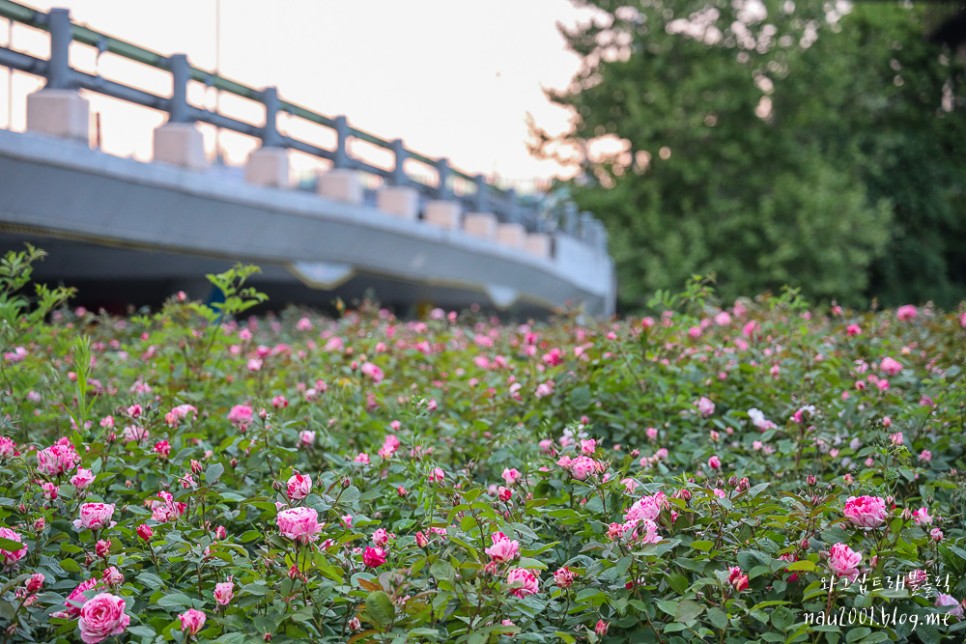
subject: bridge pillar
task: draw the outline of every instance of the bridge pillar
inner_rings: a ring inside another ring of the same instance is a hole
[[[516,249],[525,250],[527,235],[525,227],[521,224],[517,223],[500,223],[497,228],[497,241],[501,244]]]
[[[87,144],[89,140],[89,102],[74,89],[64,89],[44,88],[27,96],[27,130],[69,139],[77,140]]]
[[[472,212],[465,215],[463,227],[466,233],[472,236],[487,239],[495,240],[497,235],[497,219],[495,214],[487,212]]]
[[[549,259],[551,256],[551,239],[549,235],[545,233],[530,233],[526,235],[525,246],[525,250],[529,253],[536,256]]]
[[[424,222],[437,227],[449,230],[456,230],[460,228],[461,211],[460,204],[454,201],[436,200],[432,200],[426,203],[423,215]]]
[[[287,150],[281,147],[260,147],[251,153],[246,163],[245,170],[245,178],[247,182],[255,185],[284,188],[289,186],[289,160]]]
[[[363,204],[364,192],[362,183],[358,173],[352,170],[341,168],[335,168],[319,176],[318,187],[318,194],[334,200],[359,205]]]
[[[170,121],[155,129],[153,134],[154,156],[154,161],[185,167],[194,170],[206,169],[208,162],[205,154],[203,136],[193,123]]]
[[[398,185],[394,186],[384,186],[377,192],[377,208],[396,217],[409,221],[414,221],[418,218],[419,206],[419,195],[417,189],[405,186]]]

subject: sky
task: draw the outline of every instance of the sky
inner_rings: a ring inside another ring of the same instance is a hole
[[[534,159],[527,151],[527,114],[550,133],[567,129],[571,114],[546,100],[544,88],[564,88],[578,69],[579,59],[567,50],[555,24],[571,25],[589,16],[566,0],[356,0],[169,0],[163,3],[142,0],[20,0],[27,6],[45,11],[54,6],[69,8],[73,21],[164,54],[185,53],[196,67],[220,70],[222,75],[256,88],[275,85],[281,97],[326,115],[346,114],[351,124],[386,139],[403,138],[409,148],[432,157],[446,156],[458,169],[508,179],[525,189],[532,181],[558,175],[563,171],[554,161]],[[133,108],[104,97],[92,97],[92,111],[102,113],[102,147],[112,153],[147,160],[150,154],[151,130],[165,120],[162,113]],[[106,56],[95,62],[99,73],[168,95],[171,87],[166,75]],[[8,103],[13,103],[13,129],[23,129],[23,96],[41,82],[18,74],[11,84],[4,70],[0,71],[0,92],[10,95],[0,108],[0,124],[9,124]],[[230,164],[241,162],[255,142],[223,131],[218,140]],[[13,34],[14,48],[47,54],[46,36],[15,26]],[[95,60],[94,50],[78,46],[72,52],[72,65],[93,72]],[[188,97],[213,108],[214,90],[193,88]],[[223,97],[222,107],[257,120],[258,112]],[[295,122],[282,122],[283,133],[300,134]],[[0,43],[7,43],[8,27],[0,19]],[[213,153],[215,133],[206,131],[206,140]],[[216,30],[216,15],[220,12],[220,30]]]

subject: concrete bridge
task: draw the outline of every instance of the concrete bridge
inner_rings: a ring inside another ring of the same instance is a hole
[[[347,300],[371,293],[382,303],[399,308],[420,304],[460,307],[476,304],[529,316],[572,303],[595,315],[613,313],[615,284],[603,225],[559,196],[539,194],[521,196],[451,166],[447,159],[432,159],[407,148],[401,140],[386,140],[349,125],[345,117],[328,117],[281,99],[275,87],[257,90],[192,66],[184,54],[165,56],[73,23],[64,8],[42,13],[6,0],[0,0],[0,16],[48,33],[51,53],[46,59],[8,47],[0,48],[0,66],[46,78],[44,88],[26,97],[26,132],[0,131],[0,251],[32,242],[51,253],[34,274],[40,279],[63,281],[104,302],[140,303],[147,294],[169,295],[180,289],[205,298],[204,274],[222,270],[237,261],[256,263],[264,269],[255,285],[269,293],[274,303],[326,304],[337,296]],[[167,114],[166,122],[153,132],[153,158],[149,163],[113,156],[92,146],[88,95],[92,91]],[[163,96],[72,67],[71,50],[79,46],[93,47],[170,74],[172,93]],[[208,164],[199,123],[211,124],[259,140],[243,169]],[[189,86],[199,83],[260,105],[265,121],[247,122],[188,102]],[[280,112],[332,131],[335,144],[328,148],[278,132],[277,121]],[[292,185],[289,166],[291,152],[310,154],[325,166],[315,180]],[[381,163],[353,152],[356,140],[383,151],[392,163]]]

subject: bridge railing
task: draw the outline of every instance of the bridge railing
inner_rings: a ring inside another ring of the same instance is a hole
[[[522,200],[513,189],[500,188],[480,174],[470,174],[452,166],[447,158],[432,158],[410,149],[399,139],[387,140],[352,125],[345,116],[330,117],[280,98],[276,87],[257,89],[192,65],[185,54],[164,55],[72,22],[66,9],[53,9],[47,14],[8,0],[0,0],[0,17],[50,32],[50,57],[46,60],[9,48],[0,48],[0,65],[16,70],[45,77],[47,89],[84,89],[167,113],[171,123],[203,123],[259,139],[264,147],[279,147],[304,153],[329,162],[334,169],[347,169],[366,173],[385,185],[415,187],[423,200],[434,199],[457,200],[469,211],[494,213],[499,221],[523,224],[529,232],[566,233],[606,253],[606,236],[601,223],[587,213],[577,217],[572,201],[531,196]],[[74,41],[168,73],[172,80],[172,95],[167,97],[73,68],[70,63],[70,46]],[[261,104],[265,111],[265,125],[260,125],[188,102],[188,87],[191,82]],[[335,144],[329,148],[279,132],[278,117],[282,113],[328,129],[335,135]],[[393,159],[392,168],[379,167],[360,155],[353,155],[350,143],[353,139],[386,151]],[[428,174],[407,172],[407,166],[415,162],[429,170]]]

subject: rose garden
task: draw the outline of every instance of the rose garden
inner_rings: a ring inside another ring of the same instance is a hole
[[[374,305],[363,305],[332,319],[299,310],[249,317],[263,297],[245,283],[254,269],[243,267],[210,278],[225,300],[210,307],[174,293],[162,309],[122,318],[71,307],[65,289],[34,288],[29,273],[37,252],[8,253],[0,269],[0,563],[0,634],[8,642],[575,641],[686,642],[963,641],[966,568],[964,425],[966,418],[966,313],[912,305],[870,312],[808,305],[794,291],[725,303],[698,280],[679,295],[656,294],[652,316],[600,321],[567,311],[547,323],[507,323],[476,312],[434,311],[425,321],[399,319]]]

